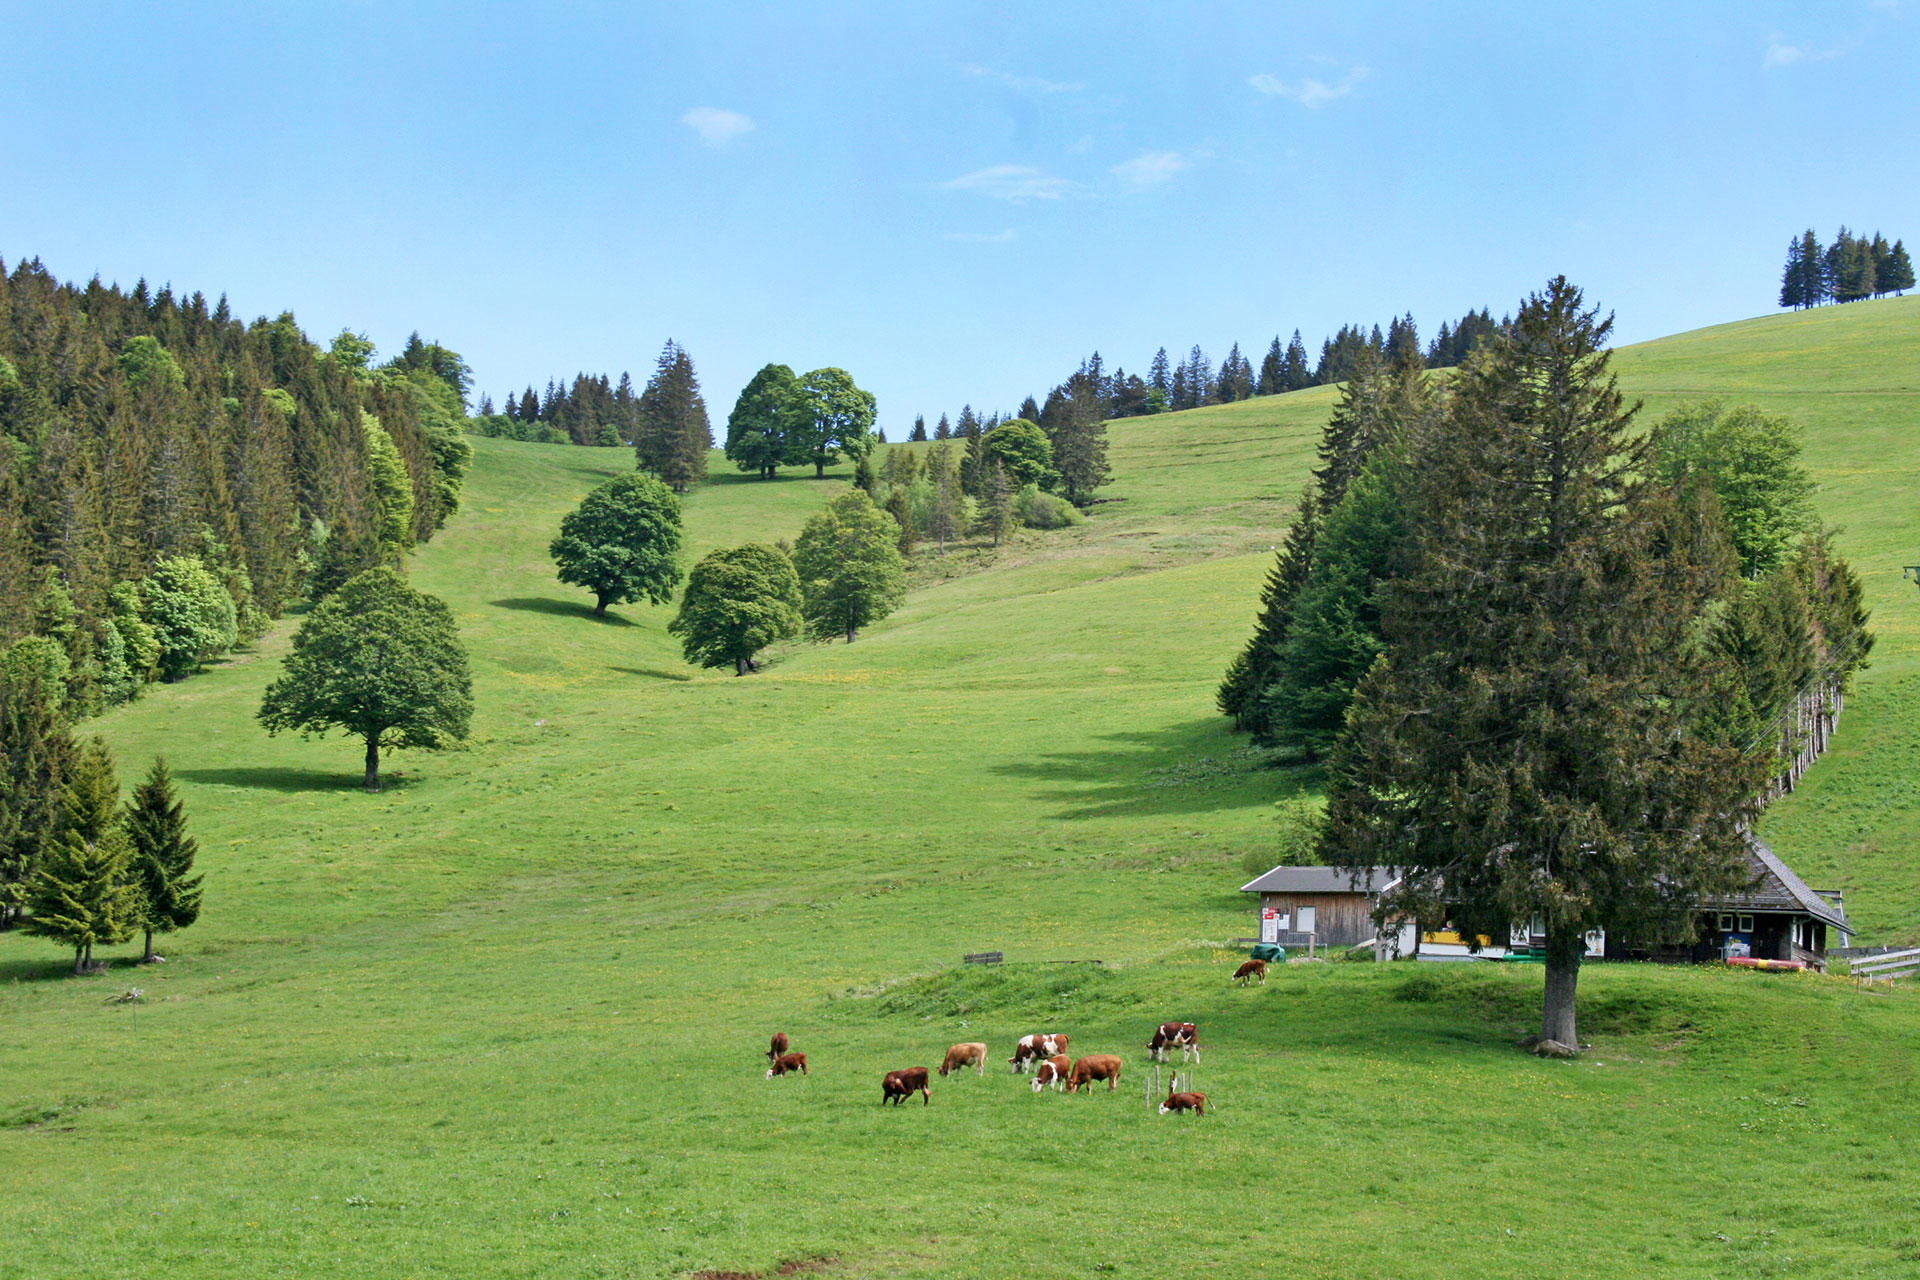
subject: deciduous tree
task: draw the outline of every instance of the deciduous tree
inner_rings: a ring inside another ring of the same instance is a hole
[[[905,594],[905,572],[897,544],[899,531],[892,518],[859,489],[834,498],[824,511],[808,519],[796,543],[792,559],[801,581],[807,627],[815,639],[826,640],[842,633],[849,644],[855,640],[859,629],[889,614]]]
[[[686,661],[714,669],[732,663],[738,676],[758,668],[753,656],[768,644],[797,635],[803,626],[801,587],[791,559],[777,548],[758,543],[710,552],[693,567],[680,610],[667,629],[681,638]]]
[[[563,517],[559,533],[549,547],[562,582],[586,588],[596,595],[595,617],[604,617],[609,604],[648,600],[656,604],[668,604],[681,579],[682,523],[680,501],[661,481],[635,472],[612,479],[589,492],[576,509]]]
[[[281,676],[267,688],[257,717],[270,734],[296,730],[304,736],[323,736],[336,729],[360,738],[365,744],[365,788],[379,791],[380,750],[406,748],[438,749],[466,739],[473,707],[468,661],[450,610],[440,599],[412,589],[393,571],[378,567],[358,575],[314,608],[295,634]]]

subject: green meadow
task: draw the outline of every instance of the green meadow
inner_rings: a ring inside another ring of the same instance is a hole
[[[1495,1276],[1920,1276],[1920,1226],[1913,1225],[1920,1007],[1914,994],[1819,976],[1595,965],[1582,977],[1584,1060],[1545,1063],[1514,1048],[1538,1017],[1539,970],[1519,965],[1292,964],[1256,988],[1231,988],[1232,939],[1252,931],[1241,863],[1272,843],[1276,802],[1319,781],[1244,749],[1211,704],[1305,477],[1333,392],[1322,389],[1112,426],[1113,483],[1085,526],[923,559],[904,607],[850,645],[782,645],[750,679],[687,667],[658,607],[619,606],[604,620],[554,578],[545,548],[562,514],[631,453],[479,440],[462,513],[412,561],[413,582],[450,602],[472,655],[478,713],[465,751],[396,754],[388,791],[362,794],[355,743],[265,737],[252,718],[297,618],[211,671],[98,720],[128,784],[163,750],[178,775],[208,876],[203,922],[160,946],[169,963],[67,979],[71,956],[40,940],[0,934],[0,1277],[639,1277],[811,1269],[838,1276],[1268,1275],[1399,1278],[1460,1268]],[[1756,402],[1804,421],[1823,512],[1868,588],[1880,641],[1825,760],[1768,814],[1763,834],[1815,885],[1840,888],[1867,941],[1920,941],[1920,593],[1899,574],[1920,552],[1909,510],[1920,453],[1920,297],[1766,317],[1620,350],[1621,382],[1653,412],[1711,394]],[[718,456],[685,511],[692,550],[790,537],[848,477],[741,477]],[[1128,1060],[1118,1091],[1036,1096],[1003,1065],[1017,1035],[1040,1029]],[[1171,1017],[1199,1022],[1212,1116],[1160,1117],[1141,1088],[1146,1034]],[[934,1080],[932,1106],[880,1107],[879,1076],[977,1038],[994,1050],[988,1075]],[[776,1029],[810,1055],[811,1076],[767,1081],[762,1053]],[[1004,967],[961,967],[962,952],[1003,949]]]

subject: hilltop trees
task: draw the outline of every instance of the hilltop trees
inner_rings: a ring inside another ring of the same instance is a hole
[[[617,477],[593,489],[564,520],[549,549],[562,582],[587,588],[595,594],[594,616],[604,617],[608,605],[645,599],[657,604],[668,604],[681,578],[681,513],[679,500],[660,480],[637,473]]]
[[[781,550],[758,543],[714,551],[694,565],[680,611],[668,626],[669,632],[681,636],[686,661],[715,669],[732,663],[738,676],[758,668],[753,656],[768,644],[797,635],[803,626],[801,585],[791,559]]]
[[[795,545],[793,561],[801,582],[808,633],[822,641],[843,634],[849,644],[855,641],[859,629],[889,614],[905,593],[905,569],[897,546],[898,530],[893,519],[862,490],[854,490],[831,500],[825,511],[808,519]]]
[[[757,372],[741,392],[729,417],[725,454],[743,471],[754,471],[767,480],[776,477],[778,466],[805,461],[804,442],[800,437],[804,412],[800,383],[788,365],[770,363]]]
[[[795,446],[791,454],[795,459],[814,462],[817,477],[824,477],[824,469],[843,453],[856,460],[866,457],[873,447],[872,428],[876,412],[874,396],[859,387],[845,370],[830,367],[811,371],[800,380],[800,408],[795,428]]]
[[[1799,309],[1827,302],[1846,302],[1901,293],[1915,285],[1912,261],[1902,241],[1888,242],[1878,231],[1872,237],[1856,237],[1843,225],[1832,244],[1823,248],[1811,228],[1790,241],[1782,273],[1779,306]]]
[[[314,608],[295,634],[282,674],[267,689],[257,716],[270,735],[295,730],[306,736],[324,736],[335,728],[362,739],[365,745],[365,788],[378,791],[381,748],[441,748],[466,738],[473,708],[467,657],[448,607],[437,598],[412,589],[392,570],[381,568],[359,574]]]
[[[638,469],[651,472],[677,493],[683,493],[706,478],[707,454],[713,443],[707,411],[690,356],[676,343],[669,339],[657,361],[655,371],[638,399],[634,444]]]
[[[1548,936],[1542,1038],[1577,1049],[1575,997],[1585,935],[1596,928],[1641,934],[1683,924],[1689,904],[1740,885],[1759,772],[1754,758],[1688,730],[1711,693],[1710,665],[1690,640],[1715,583],[1711,566],[1694,561],[1669,492],[1650,479],[1651,445],[1636,438],[1604,353],[1611,324],[1586,307],[1579,291],[1559,277],[1523,305],[1512,336],[1497,340],[1462,368],[1444,421],[1409,431],[1409,470],[1420,478],[1409,519],[1408,570],[1382,589],[1383,655],[1360,684],[1334,762],[1323,848],[1343,866],[1393,865],[1405,876],[1380,902],[1381,918],[1447,919],[1464,934],[1503,936],[1511,923],[1540,918]]]
[[[190,926],[197,920],[201,906],[204,877],[192,875],[197,845],[187,833],[184,807],[174,793],[172,778],[163,758],[156,759],[145,781],[136,789],[123,821],[128,838],[131,878],[138,891],[134,923],[144,930],[144,963],[154,962],[153,936],[157,932],[170,932]]]

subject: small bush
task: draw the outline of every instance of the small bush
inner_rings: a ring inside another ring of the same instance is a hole
[[[1054,495],[1042,492],[1034,484],[1028,484],[1016,494],[1012,504],[1015,517],[1024,527],[1045,530],[1059,529],[1084,523],[1085,517],[1069,503]]]

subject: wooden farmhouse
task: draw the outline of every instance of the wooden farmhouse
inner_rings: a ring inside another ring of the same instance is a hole
[[[1373,943],[1377,930],[1371,917],[1380,894],[1400,879],[1389,868],[1375,868],[1358,878],[1339,868],[1324,866],[1283,866],[1274,868],[1242,887],[1243,892],[1259,894],[1260,941],[1291,947],[1321,946],[1351,947]]]
[[[1538,921],[1515,926],[1506,939],[1466,939],[1448,930],[1420,932],[1411,924],[1381,931],[1372,920],[1382,894],[1400,881],[1396,870],[1380,866],[1358,875],[1332,866],[1281,866],[1244,885],[1242,891],[1259,895],[1260,940],[1291,948],[1372,946],[1381,960],[1413,955],[1426,960],[1519,960],[1543,956],[1545,935]],[[1741,893],[1699,902],[1694,943],[1649,942],[1593,933],[1587,937],[1587,955],[1592,958],[1650,960],[1673,963],[1745,960],[1796,963],[1824,972],[1828,947],[1844,945],[1850,932],[1839,891],[1814,891],[1758,838],[1749,843],[1750,885]]]

